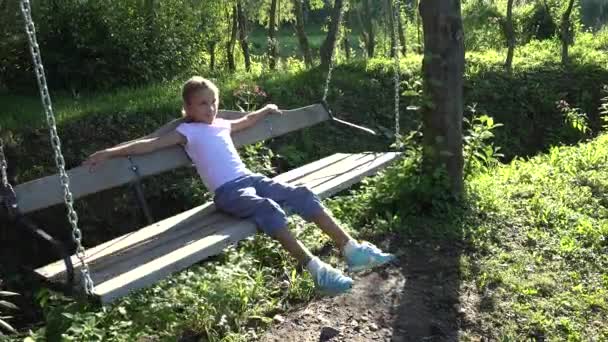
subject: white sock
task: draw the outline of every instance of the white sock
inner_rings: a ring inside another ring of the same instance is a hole
[[[307,267],[309,271],[312,275],[316,275],[318,270],[323,266],[323,263],[318,257],[314,257],[308,262]]]
[[[357,248],[359,244],[353,239],[351,239],[344,245],[343,250],[343,255],[347,257],[352,254],[353,251]]]

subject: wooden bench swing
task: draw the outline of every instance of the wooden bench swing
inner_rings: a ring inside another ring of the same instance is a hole
[[[226,247],[257,233],[254,223],[226,215],[217,211],[212,203],[207,203],[88,249],[84,253],[78,235],[77,247],[81,247],[80,252],[39,268],[34,271],[52,282],[59,282],[65,278],[84,287],[85,293],[102,303],[108,303],[133,291],[150,285],[174,272],[184,269],[206,258],[221,253]],[[86,167],[80,166],[67,171],[59,164],[59,173],[12,187],[3,181],[3,193],[0,198],[14,215],[21,218],[25,214],[66,202],[66,189],[71,193],[70,200],[138,181],[143,178],[185,166],[191,166],[191,162],[181,147],[172,147],[148,154],[109,160],[100,166],[92,175]],[[399,156],[398,152],[379,153],[335,154],[277,176],[274,179],[296,185],[306,185],[321,198],[326,198],[377,172]],[[360,127],[334,118],[325,101],[326,92],[321,104],[285,111],[283,115],[269,117],[248,130],[236,133],[232,138],[237,147],[269,139],[331,119],[356,127]],[[43,101],[52,136],[58,141],[43,70],[40,66],[36,70]],[[42,66],[35,38],[35,32],[28,31],[35,65]],[[32,26],[28,0],[21,0],[23,13],[27,24]],[[223,111],[219,115],[227,119],[234,119],[246,114],[241,112]],[[6,168],[2,167],[3,180],[6,180]],[[54,145],[56,156],[61,154],[60,149]],[[4,154],[0,153],[1,160],[5,166]],[[81,233],[74,223],[73,229]]]

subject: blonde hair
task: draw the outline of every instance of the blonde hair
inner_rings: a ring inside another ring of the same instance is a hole
[[[215,84],[211,81],[202,77],[198,76],[193,76],[183,84],[182,89],[182,98],[183,102],[182,115],[186,118],[187,114],[185,110],[185,106],[190,104],[190,99],[194,93],[201,90],[210,89],[219,99],[219,90]]]

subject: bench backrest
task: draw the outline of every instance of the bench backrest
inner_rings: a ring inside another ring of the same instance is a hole
[[[133,164],[137,165],[140,176],[144,177],[161,173],[192,164],[181,147],[175,146],[144,155],[133,156],[131,159],[133,163],[127,158],[117,158],[109,160],[95,170],[93,174],[89,172],[88,168],[80,166],[69,170],[68,175],[70,179],[70,188],[74,199],[129,183],[137,179],[136,174],[131,170]],[[278,136],[316,124],[329,119],[329,115],[322,105],[317,104],[296,109],[283,111],[283,115],[271,115],[252,128],[233,134],[233,141],[237,147],[261,141]],[[56,174],[18,185],[14,188],[21,213],[27,213],[64,202],[64,194],[57,174]],[[241,117],[246,113],[232,111],[223,111],[221,117],[228,119],[235,119]]]

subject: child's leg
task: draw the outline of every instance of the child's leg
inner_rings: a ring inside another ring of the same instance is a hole
[[[214,199],[218,209],[236,216],[253,220],[261,230],[277,240],[296,260],[306,266],[312,275],[315,283],[321,292],[329,294],[338,294],[349,290],[352,286],[352,279],[343,275],[343,273],[324,263],[310,253],[306,247],[302,245],[288,229],[286,214],[279,205],[272,199],[259,196],[256,192],[256,188],[246,183],[242,183],[239,187],[227,188],[217,191]]]
[[[296,259],[299,263],[305,266],[309,263],[313,256],[307,248],[286,228],[276,231],[273,237],[288,251],[290,255]]]
[[[310,220],[313,222],[331,238],[336,244],[339,249],[343,251],[347,243],[353,239],[345,230],[340,227],[331,215],[325,208],[317,214],[311,217]]]
[[[391,261],[394,257],[390,254],[383,252],[375,246],[369,243],[359,243],[353,239],[346,231],[339,226],[322,204],[318,197],[309,189],[305,187],[296,187],[286,184],[274,181],[266,177],[262,177],[257,180],[254,185],[258,194],[263,197],[271,199],[277,203],[293,210],[306,220],[313,222],[333,239],[345,257],[350,270],[357,271],[368,269]]]

